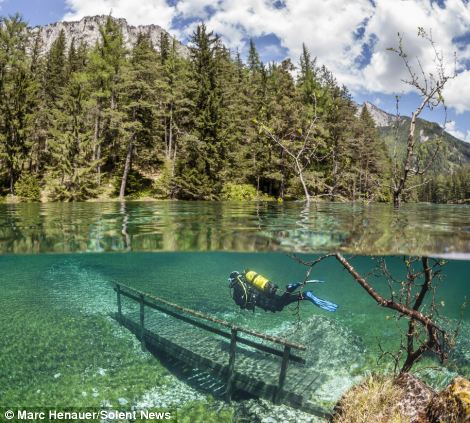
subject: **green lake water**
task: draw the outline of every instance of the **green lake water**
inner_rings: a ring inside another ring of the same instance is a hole
[[[389,269],[396,275],[403,276],[403,254],[418,255],[429,254],[448,258],[437,292],[436,302],[441,304],[442,323],[451,326],[462,320],[459,340],[448,362],[442,367],[430,357],[425,357],[419,374],[435,387],[442,387],[458,373],[470,378],[470,312],[460,308],[470,293],[470,207],[410,205],[396,212],[387,205],[316,204],[307,209],[301,204],[187,203],[183,202],[137,203],[109,203],[0,205],[0,406],[114,406],[147,403],[163,407],[182,407],[183,414],[206,398],[206,393],[187,387],[185,378],[175,382],[171,368],[141,349],[136,338],[108,316],[117,309],[113,283],[121,283],[219,318],[268,333],[282,335],[290,325],[313,322],[311,338],[317,370],[325,376],[318,390],[319,402],[331,404],[350,386],[368,372],[386,370],[390,363],[377,361],[380,346],[388,351],[396,348],[400,328],[387,310],[381,309],[332,257],[314,268],[313,278],[326,281],[313,287],[315,294],[340,305],[337,313],[328,313],[308,303],[301,304],[299,315],[292,306],[279,313],[241,311],[231,299],[226,277],[234,270],[253,269],[280,285],[304,280],[306,269],[288,255],[294,251],[305,259],[315,258],[322,252],[343,251],[361,273],[368,274],[384,256]],[[383,277],[370,275],[370,281],[380,292],[387,293],[387,283]]]

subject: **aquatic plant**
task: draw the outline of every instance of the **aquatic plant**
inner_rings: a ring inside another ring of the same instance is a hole
[[[45,306],[40,300],[38,305],[26,300],[23,304],[17,304],[0,314],[0,324],[4,341],[0,346],[0,367],[8,371],[0,373],[0,393],[1,405],[10,406],[47,406],[100,407],[103,403],[115,406],[119,405],[119,399],[123,398],[130,403],[152,387],[162,383],[167,372],[150,354],[136,350],[136,343],[132,336],[121,330],[117,337],[114,323],[103,316],[78,314]]]
[[[403,423],[409,423],[409,418],[399,409],[399,402],[402,398],[404,393],[402,389],[394,384],[392,378],[386,377],[379,375],[371,375],[360,384],[354,387],[345,394],[341,399],[338,405],[337,411],[333,419],[333,423],[351,423],[374,422]]]
[[[233,408],[224,406],[212,400],[210,398],[207,402],[201,401],[192,402],[177,410],[178,419],[178,423],[230,423],[236,421]]]

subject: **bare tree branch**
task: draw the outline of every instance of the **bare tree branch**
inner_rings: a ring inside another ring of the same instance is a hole
[[[399,40],[397,48],[390,48],[389,50],[397,54],[402,60],[408,73],[409,79],[402,81],[418,90],[421,98],[421,102],[412,114],[407,139],[407,144],[405,156],[402,167],[398,163],[396,149],[394,155],[395,166],[393,167],[392,184],[393,203],[397,207],[400,205],[403,193],[407,191],[406,186],[408,180],[411,176],[418,175],[422,175],[428,170],[437,154],[440,146],[438,142],[434,152],[428,160],[426,165],[420,169],[418,160],[415,153],[416,145],[416,125],[418,117],[426,107],[432,109],[440,105],[445,105],[443,94],[444,87],[448,81],[456,76],[455,69],[453,74],[449,75],[446,73],[443,54],[438,51],[435,43],[432,37],[432,33],[428,33],[422,28],[418,28],[418,36],[428,41],[432,48],[434,53],[434,61],[436,68],[436,76],[434,73],[425,71],[419,58],[417,60],[421,79],[412,66],[403,46],[403,37],[399,32],[398,37]],[[398,97],[397,99],[397,111],[398,109]]]
[[[316,152],[319,146],[315,139],[312,140],[311,135],[316,126],[318,118],[317,109],[317,100],[315,94],[313,94],[314,114],[305,133],[301,135],[302,141],[302,145],[295,153],[294,146],[288,147],[285,142],[275,135],[265,124],[261,123],[259,124],[259,128],[268,135],[269,139],[275,144],[279,146],[292,160],[295,171],[300,180],[305,196],[307,204],[312,200],[305,180],[304,173],[305,168],[314,156],[317,160],[321,158],[316,156]],[[290,137],[292,142],[295,139],[294,132],[292,131],[286,138]]]

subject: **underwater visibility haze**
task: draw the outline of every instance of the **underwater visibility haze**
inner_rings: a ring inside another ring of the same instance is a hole
[[[342,393],[371,371],[391,370],[391,363],[384,360],[377,362],[381,349],[393,351],[397,349],[403,322],[390,319],[391,311],[378,306],[335,259],[328,259],[315,266],[310,278],[326,281],[313,286],[314,294],[340,305],[336,313],[329,313],[305,301],[277,313],[241,310],[232,300],[227,280],[229,272],[253,269],[283,287],[288,283],[304,281],[307,269],[291,257],[290,252],[307,261],[327,252],[342,251],[361,274],[368,274],[384,256],[391,273],[403,275],[403,255],[444,257],[448,259],[436,292],[436,302],[442,304],[441,316],[452,325],[461,320],[459,338],[447,363],[442,366],[429,355],[417,367],[420,376],[433,387],[442,388],[457,374],[470,377],[470,313],[461,307],[470,294],[470,206],[406,205],[399,210],[383,205],[333,204],[270,203],[129,202],[119,203],[35,204],[0,205],[0,406],[120,407],[134,405],[179,408],[179,415],[208,412],[211,406],[206,397],[220,389],[216,382],[205,388],[191,382],[198,375],[198,369],[175,370],[163,357],[157,358],[142,350],[136,337],[109,316],[117,310],[114,284],[122,284],[231,323],[308,345],[306,363],[320,375],[312,391],[321,406],[331,409]],[[382,275],[370,275],[370,281],[379,292],[387,293],[388,286]],[[123,308],[133,307],[124,300]]]

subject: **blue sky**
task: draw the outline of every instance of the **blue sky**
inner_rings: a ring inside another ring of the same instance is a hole
[[[400,81],[406,77],[404,65],[386,48],[397,45],[397,32],[403,34],[405,47],[412,57],[419,57],[426,72],[433,69],[433,55],[430,45],[417,37],[417,28],[421,26],[432,33],[438,47],[445,57],[448,72],[452,71],[452,54],[457,53],[458,76],[449,83],[445,95],[448,106],[448,130],[460,138],[470,141],[470,2],[463,0],[317,0],[188,0],[29,0],[0,0],[0,15],[7,15],[19,12],[31,26],[42,25],[64,19],[76,20],[88,15],[112,13],[115,17],[124,17],[132,24],[145,24],[156,23],[176,35],[180,40],[185,40],[199,21],[204,20],[209,28],[220,34],[228,46],[246,52],[248,39],[254,38],[264,62],[277,61],[289,57],[297,64],[303,41],[321,65],[326,64],[334,73],[340,82],[348,86],[357,102],[369,101],[389,112],[395,112],[395,94],[400,95],[400,114],[409,114],[418,105],[419,97]],[[423,118],[443,123],[443,111],[424,111]]]

